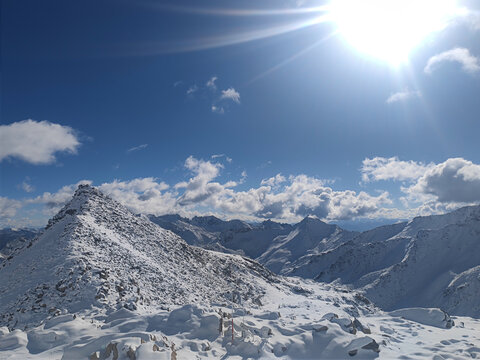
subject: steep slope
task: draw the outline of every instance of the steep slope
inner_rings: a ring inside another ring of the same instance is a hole
[[[49,222],[43,234],[0,265],[0,326],[19,327],[35,324],[52,314],[92,311],[105,312],[121,307],[147,310],[152,307],[173,304],[224,302],[229,300],[259,302],[266,288],[279,281],[275,276],[253,261],[241,257],[213,252],[190,246],[176,235],[157,226],[144,217],[134,215],[124,207],[90,186],[81,185],[70,202]]]
[[[228,253],[236,253],[244,255],[254,259],[263,254],[269,247],[276,236],[288,234],[294,227],[287,224],[282,224],[271,221],[266,221],[257,225],[252,225],[239,220],[234,220],[224,221],[213,216],[195,217],[191,219],[185,218],[178,215],[169,215],[157,216],[149,215],[150,220],[165,229],[170,230],[184,239],[191,245]]]
[[[295,225],[293,230],[286,235],[276,237],[268,248],[257,260],[271,270],[277,273],[284,274],[289,274],[293,269],[297,268],[296,262],[301,262],[303,257],[307,257],[312,254],[318,254],[335,248],[340,245],[352,239],[357,233],[344,230],[335,225],[327,224],[315,217],[307,217],[299,223]]]
[[[466,290],[480,288],[480,280],[475,274],[479,271],[474,269],[480,265],[480,219],[470,220],[462,224],[452,224],[438,230],[421,230],[409,242],[404,258],[399,262],[378,274],[378,278],[372,280],[369,284],[364,286],[367,296],[383,308],[388,309],[415,306],[425,307],[430,306],[440,307],[451,313],[480,317],[480,303],[470,298]],[[468,296],[460,295],[465,292]],[[467,278],[469,282],[465,285]]]
[[[218,241],[219,234],[207,230],[201,227],[191,224],[189,219],[174,214],[172,215],[155,216],[151,215],[147,216],[151,221],[165,229],[172,231],[186,241],[188,244],[196,246],[204,246]]]
[[[258,225],[252,227],[251,231],[233,232],[226,233],[222,236],[221,243],[224,247],[234,250],[241,251],[244,255],[254,259],[259,257],[271,247],[273,240],[279,236],[285,235],[292,231],[293,227],[292,225],[279,223],[269,220],[267,220]]]

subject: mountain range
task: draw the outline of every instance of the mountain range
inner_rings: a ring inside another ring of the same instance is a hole
[[[480,356],[479,268],[480,207],[467,207],[445,215],[416,218],[408,222],[384,226],[361,233],[348,231],[314,217],[307,217],[297,224],[282,224],[270,221],[252,225],[238,220],[224,221],[212,216],[188,219],[175,215],[157,217],[134,214],[124,206],[89,185],[80,185],[72,198],[48,223],[42,231],[29,233],[10,230],[0,258],[0,359],[118,359],[263,358],[302,359],[387,358],[448,358],[452,353],[459,359]]]
[[[256,226],[239,221],[223,221],[213,216],[189,219],[170,215],[150,218],[153,222],[191,240],[190,244],[227,252],[236,252],[254,259],[277,274],[312,279],[322,282],[342,284],[361,291],[378,305],[387,310],[412,306],[436,306],[458,315],[480,316],[480,304],[476,299],[480,291],[480,206],[463,207],[445,215],[417,217],[410,221],[383,226],[360,233],[345,230],[335,225],[326,223],[315,217],[307,217],[299,223],[292,225],[266,221]]]

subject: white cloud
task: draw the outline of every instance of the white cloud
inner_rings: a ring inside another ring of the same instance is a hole
[[[297,221],[308,215],[315,215],[322,219],[333,220],[350,219],[360,217],[365,217],[379,210],[381,204],[390,203],[387,192],[383,192],[378,196],[372,196],[364,192],[358,193],[351,191],[336,191],[329,187],[325,186],[323,180],[304,175],[290,176],[287,180],[279,174],[272,179],[266,180],[262,186],[241,192],[235,192],[231,189],[217,199],[216,207],[229,214],[239,214],[246,216],[253,214],[258,218],[263,219],[268,218],[290,222]]]
[[[247,173],[243,171],[239,180],[222,182],[218,181],[225,164],[218,162],[201,160],[191,156],[185,160],[184,168],[192,175],[185,181],[179,182],[171,186],[152,177],[135,179],[128,181],[115,180],[109,183],[104,183],[97,187],[103,192],[122,203],[134,212],[139,213],[160,215],[170,213],[178,213],[184,216],[190,216],[208,213],[223,217],[236,218],[247,220],[260,221],[268,218],[280,221],[295,222],[308,215],[315,215],[326,220],[336,220],[375,216],[382,209],[382,205],[391,203],[387,191],[375,196],[362,192],[358,193],[350,190],[336,191],[327,185],[327,181],[304,175],[291,176],[287,177],[277,173],[273,178],[263,180],[258,187],[252,187],[242,192],[235,188],[246,181]],[[16,203],[17,208],[29,205],[42,205],[44,217],[51,216],[69,200],[80,183],[92,183],[85,180],[76,184],[64,186],[55,193],[47,192],[39,196]],[[214,155],[214,159],[228,158],[221,154]]]
[[[129,153],[141,150],[146,148],[147,146],[148,148],[148,144],[141,144],[141,145],[134,147],[128,149],[127,152],[128,153]]]
[[[218,81],[218,77],[216,76],[214,76],[210,78],[206,83],[206,87],[212,89],[212,90],[216,90],[216,85],[215,83],[217,79]]]
[[[220,99],[225,100],[231,100],[238,104],[240,103],[240,95],[233,87],[222,91],[220,98]]]
[[[279,174],[277,174],[277,175],[268,179],[264,179],[261,181],[261,185],[265,185],[270,186],[272,187],[277,186],[285,182],[286,180],[286,179],[283,175]]]
[[[413,161],[401,161],[397,157],[364,159],[361,170],[363,181],[394,180],[408,182],[399,188],[406,194],[400,199],[404,207],[394,207],[388,191],[379,191],[373,195],[364,191],[334,190],[329,181],[305,175],[285,176],[281,174],[262,180],[258,186],[252,186],[244,190],[238,190],[239,185],[245,182],[247,175],[244,171],[238,180],[219,181],[221,174],[228,163],[228,157],[223,154],[216,154],[208,161],[189,156],[183,165],[189,175],[186,179],[171,186],[153,177],[139,178],[126,181],[117,180],[99,185],[99,189],[137,213],[160,215],[170,213],[177,213],[183,216],[192,216],[208,213],[223,217],[255,221],[267,219],[290,222],[298,221],[309,214],[329,221],[348,220],[359,218],[410,218],[417,215],[428,215],[449,211],[463,205],[480,202],[480,166],[461,158],[450,159],[440,164],[425,164]],[[65,186],[54,193],[46,192],[39,196],[21,201],[0,197],[0,224],[26,223],[20,216],[26,214],[22,207],[33,206],[42,206],[42,210],[37,210],[45,221],[62,207],[70,198],[80,183],[92,183],[86,179],[75,184]]]
[[[456,62],[460,64],[465,72],[470,73],[475,73],[480,71],[480,59],[472,55],[468,49],[464,48],[455,48],[448,51],[443,52],[434,56],[429,59],[425,68],[424,69],[425,73],[430,74],[438,67],[438,65],[444,62]]]
[[[192,172],[195,175],[186,182],[182,182],[175,185],[175,188],[180,189],[185,189],[183,194],[179,197],[178,202],[181,205],[189,205],[199,203],[205,201],[210,197],[224,189],[224,185],[222,185],[217,182],[212,182],[219,174],[221,168],[223,168],[223,165],[219,163],[214,163],[197,159],[191,156],[185,161],[185,168]]]
[[[390,95],[386,101],[387,104],[391,104],[393,103],[406,101],[415,98],[420,98],[421,96],[421,92],[419,91],[411,91],[407,89],[406,90],[394,93]]]
[[[386,158],[382,157],[376,157],[371,159],[367,158],[363,160],[361,169],[362,177],[362,181],[366,182],[384,180],[396,180],[398,181],[413,180],[417,179],[424,175],[427,170],[435,164],[429,164],[427,165],[420,162],[410,161],[402,161],[397,157]]]
[[[98,187],[101,191],[122,203],[135,213],[142,213],[158,215],[174,212],[176,203],[175,192],[171,192],[165,191],[170,188],[165,182],[159,182],[156,178],[150,177],[145,178],[138,178],[128,181],[123,181],[115,180],[110,183],[104,183]]]
[[[44,121],[39,122],[32,120],[26,120],[6,125],[0,125],[0,161],[9,158],[19,158],[27,162],[34,164],[47,164],[55,161],[55,153],[60,152],[76,153],[80,143],[73,129],[69,127]]]
[[[408,200],[420,202],[435,201],[440,203],[461,204],[468,204],[480,202],[480,166],[462,158],[451,158],[442,163],[436,165],[429,168],[421,178],[412,186],[403,189],[407,195]]]

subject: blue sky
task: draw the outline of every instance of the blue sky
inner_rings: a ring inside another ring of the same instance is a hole
[[[480,104],[480,7],[472,1],[456,1],[458,10],[440,30],[432,32],[408,52],[408,60],[398,64],[368,54],[347,38],[337,21],[324,21],[324,7],[332,2],[259,1],[81,1],[2,1],[0,172],[0,226],[41,226],[71,195],[78,181],[89,181],[137,212],[161,214],[175,211],[187,216],[210,213],[223,217],[259,221],[269,218],[292,222],[310,214],[353,228],[403,219],[422,214],[439,213],[480,201],[480,158],[478,141]],[[391,33],[401,39],[408,27]],[[301,12],[314,7],[322,11]]]

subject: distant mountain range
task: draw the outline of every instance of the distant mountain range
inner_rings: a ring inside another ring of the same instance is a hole
[[[298,224],[291,225],[266,221],[258,225],[251,225],[238,220],[224,221],[212,216],[189,219],[171,215],[149,218],[155,223],[178,234],[193,245],[228,252],[236,252],[255,259],[275,273],[343,284],[362,291],[379,306],[389,310],[409,306],[437,306],[456,314],[480,316],[480,302],[478,298],[480,291],[480,206],[460,208],[450,214],[420,217],[407,222],[383,226],[364,232],[346,231],[335,225],[328,224],[314,217],[307,217]]]

